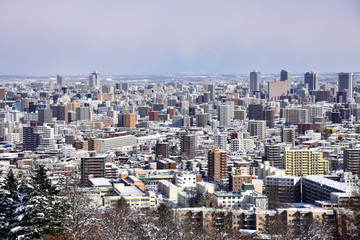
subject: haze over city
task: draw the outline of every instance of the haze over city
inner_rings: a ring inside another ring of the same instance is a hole
[[[85,75],[94,69],[104,74],[232,74],[247,73],[255,69],[265,73],[278,73],[282,68],[298,74],[313,70],[324,72],[357,71],[360,64],[360,1],[354,1],[182,1],[52,1],[37,0],[33,1],[0,1],[0,74],[53,75],[60,73],[66,75]]]

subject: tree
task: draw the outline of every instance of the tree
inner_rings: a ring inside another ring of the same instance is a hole
[[[14,217],[16,218],[16,222],[12,224],[10,232],[14,239],[37,239],[45,237],[47,235],[60,235],[68,231],[72,219],[71,218],[69,210],[69,205],[66,198],[57,195],[58,191],[56,189],[51,183],[47,176],[45,168],[39,165],[39,169],[35,176],[29,181],[23,181],[19,188],[20,200],[14,212]]]

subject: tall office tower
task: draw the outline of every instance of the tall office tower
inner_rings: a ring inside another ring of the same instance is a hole
[[[57,85],[62,86],[66,85],[65,84],[65,77],[58,74],[57,77]]]
[[[123,127],[134,128],[135,126],[135,114],[133,113],[126,112],[123,116]]]
[[[121,86],[122,90],[127,91],[129,90],[129,83],[121,83]]]
[[[185,157],[185,159],[194,159],[195,155],[196,141],[196,136],[194,135],[182,135],[180,139],[181,146],[180,147],[181,155]]]
[[[92,113],[90,107],[86,107],[85,106],[81,107],[77,107],[76,110],[76,120],[92,120]]]
[[[147,106],[139,106],[137,110],[138,110],[138,114],[139,114],[141,118],[145,117],[149,115],[149,107]]]
[[[149,111],[149,121],[159,121],[159,112],[157,111],[151,111],[153,110]]]
[[[38,125],[43,126],[45,122],[46,123],[51,123],[52,121],[52,112],[50,108],[45,108],[47,109],[39,109],[38,114]]]
[[[121,83],[116,83],[115,86],[116,91],[117,90],[121,90]]]
[[[353,95],[353,73],[346,73],[342,72],[338,74],[338,91],[348,90],[347,98],[349,98],[345,100],[352,99]]]
[[[234,106],[227,104],[225,105],[220,105],[219,107],[218,118],[220,126],[228,127],[231,123],[231,116],[233,115],[234,107]]]
[[[199,127],[204,127],[208,125],[210,120],[210,114],[208,113],[198,113],[200,114],[196,114],[196,126]]]
[[[169,150],[170,148],[168,143],[159,143],[159,141],[156,145],[155,152],[157,158],[160,157],[165,158],[169,158],[170,154],[169,155]]]
[[[345,148],[344,151],[344,171],[349,172],[353,172],[351,173],[356,174],[360,175],[360,149],[351,149]]]
[[[266,145],[265,148],[265,155],[264,160],[268,161],[271,164],[269,165],[277,168],[282,168],[284,167],[283,160],[281,156],[281,147],[278,145]]]
[[[248,131],[250,134],[250,136],[258,136],[259,139],[264,139],[266,136],[266,121],[262,120],[250,120],[248,124]]]
[[[261,77],[261,73],[255,70],[254,71],[250,73],[250,90],[251,92],[256,91],[260,91],[260,85]]]
[[[218,134],[214,136],[214,145],[222,150],[227,150],[227,146],[228,142],[227,135],[225,134]]]
[[[215,89],[214,84],[208,84],[207,87],[207,89],[210,93],[210,100],[213,101],[215,100]]]
[[[248,113],[249,120],[264,120],[264,109],[262,104],[250,104],[248,108],[249,111],[249,115]]]
[[[119,113],[118,116],[118,122],[117,126],[119,127],[123,127],[124,125],[123,120],[125,119],[123,117],[124,113]]]
[[[323,160],[322,152],[317,152],[311,149],[285,149],[285,161],[286,175],[296,176],[319,175],[325,175],[329,173],[329,163],[327,160]]]
[[[66,105],[53,105],[49,107],[52,111],[52,116],[57,118],[57,120],[59,120],[63,121],[68,122],[68,117],[69,107]]]
[[[285,70],[281,70],[280,77],[280,81],[287,81],[288,87],[288,91],[290,90],[291,84],[290,76],[290,72]]]
[[[88,186],[90,185],[89,178],[90,176],[94,178],[104,178],[105,176],[105,157],[85,157],[81,158],[81,182],[83,186]]]
[[[218,182],[222,179],[226,179],[228,177],[227,164],[227,152],[215,147],[213,147],[208,149],[208,181],[211,182],[217,183]]]
[[[272,128],[274,127],[275,121],[275,115],[274,110],[270,109],[266,109],[264,112],[264,118],[266,122],[267,127]]]
[[[89,88],[92,89],[99,89],[100,87],[100,76],[98,72],[95,71],[93,72],[89,75]]]
[[[285,143],[295,144],[295,129],[293,128],[285,128],[283,127],[281,131],[281,141]]]
[[[318,73],[312,71],[310,72],[306,72],[304,76],[304,83],[307,84],[308,84],[308,89],[309,91],[313,90],[317,90],[318,88]]]

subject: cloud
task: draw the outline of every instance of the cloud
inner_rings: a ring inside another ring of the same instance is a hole
[[[94,69],[106,74],[175,74],[188,71],[200,73],[246,73],[256,68],[264,72],[277,72],[281,69],[285,68],[295,72],[303,72],[312,69],[320,71],[359,71],[360,46],[358,42],[360,38],[360,4],[356,1],[216,1],[209,0],[186,1],[100,1],[86,0],[68,1],[25,0],[21,1],[0,1],[0,74],[85,74]]]

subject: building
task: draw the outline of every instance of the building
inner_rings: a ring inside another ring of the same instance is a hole
[[[201,175],[192,174],[188,174],[184,173],[183,174],[175,176],[175,185],[177,186],[181,189],[189,188],[193,188],[195,189],[197,185],[197,182],[201,182]]]
[[[54,117],[58,120],[59,120],[63,121],[68,122],[68,111],[69,113],[68,106],[66,105],[54,105],[50,106],[50,108],[52,111],[52,117]]]
[[[97,156],[99,157],[85,157],[81,158],[81,181],[82,185],[86,186],[90,186],[89,178],[104,178],[105,176],[105,157],[101,156]]]
[[[46,108],[44,109],[39,109],[38,112],[38,124],[39,126],[43,126],[45,122],[46,123],[52,123],[52,112],[50,108]]]
[[[360,149],[353,149],[345,148],[344,151],[344,165],[343,167],[344,171],[353,173],[354,174],[359,174],[360,176]]]
[[[157,161],[157,169],[161,170],[172,169],[176,169],[177,167],[177,165],[175,161],[168,159],[162,159]]]
[[[208,83],[207,88],[210,93],[210,100],[213,101],[215,100],[215,88],[214,84],[209,84]]]
[[[264,160],[269,162],[270,164],[270,166],[278,168],[284,168],[283,159],[281,155],[281,149],[280,145],[266,145],[265,148],[265,155]]]
[[[338,91],[342,91],[347,90],[348,95],[346,100],[352,99],[353,97],[353,73],[346,73],[342,72],[338,74]]]
[[[282,142],[291,144],[295,144],[295,129],[293,128],[284,128],[284,126],[281,130],[281,140]]]
[[[196,140],[196,136],[194,135],[190,135],[186,134],[188,135],[182,135],[180,138],[180,148],[181,154],[184,158],[189,159],[193,159],[195,156]]]
[[[96,71],[92,72],[89,76],[89,88],[92,89],[99,89],[100,87],[100,74],[97,72]]]
[[[6,97],[6,89],[4,88],[0,88],[0,100],[4,100]]]
[[[296,203],[301,202],[301,194],[300,190],[301,188],[301,184],[300,177],[286,176],[277,176],[271,175],[273,176],[267,176],[265,180],[265,194],[268,198],[269,202],[273,205],[275,205],[278,203]]]
[[[210,114],[206,113],[199,113],[197,114],[196,115],[196,126],[199,127],[204,127],[208,125],[210,120]]]
[[[306,176],[302,178],[303,202],[315,204],[315,201],[330,201],[333,195],[341,195],[346,198],[348,198],[355,192],[355,188],[345,183],[334,181],[330,179],[320,176],[315,175],[313,176]]]
[[[280,75],[280,81],[287,81],[288,87],[287,89],[290,90],[291,85],[290,72],[285,70],[281,70]]]
[[[44,133],[39,133],[38,130],[37,122],[33,122],[27,127],[23,127],[23,149],[26,150],[35,151],[35,150],[40,144],[40,139],[43,134]]]
[[[159,141],[156,145],[155,150],[155,154],[157,158],[161,157],[162,158],[169,158],[170,154],[169,153],[170,148],[168,143],[159,143]]]
[[[309,91],[314,90],[318,90],[318,73],[312,71],[310,72],[306,72],[304,76],[304,83],[308,85],[308,89]]]
[[[77,107],[76,110],[76,120],[92,120],[92,112],[90,107],[86,107],[85,106],[81,107]]]
[[[227,153],[226,151],[222,151],[218,148],[214,147],[208,149],[208,181],[211,182],[217,183],[218,182],[222,179],[224,179],[228,178],[227,163]]]
[[[133,113],[125,112],[127,113],[123,114],[123,122],[122,120],[123,127],[134,128],[135,128],[135,114]]]
[[[148,112],[149,114],[149,121],[159,121],[159,112],[155,111],[152,111],[152,110]]]
[[[227,145],[228,141],[227,136],[226,134],[218,134],[214,136],[214,145],[221,149],[222,150],[227,150]]]
[[[250,91],[252,92],[256,91],[260,91],[260,85],[261,77],[261,73],[255,70],[254,71],[250,73]]]
[[[250,104],[248,108],[248,116],[249,120],[264,120],[264,108],[262,104]]]
[[[327,160],[323,160],[322,152],[317,152],[313,149],[294,149],[287,148],[285,151],[285,161],[286,175],[295,176],[319,175],[325,175],[329,173],[329,163]]]
[[[236,192],[240,192],[243,188],[243,184],[246,183],[251,184],[252,182],[252,176],[250,175],[242,175],[239,170],[238,172],[237,170],[235,174],[230,173],[229,184],[229,191]]]
[[[65,84],[65,77],[58,74],[57,77],[57,85],[60,86],[64,86]]]
[[[275,113],[273,109],[266,109],[264,112],[264,119],[266,122],[266,126],[270,128],[273,128],[275,124]]]
[[[266,136],[266,121],[262,120],[250,120],[248,124],[248,131],[250,134],[250,136],[256,136],[260,139],[264,139]]]
[[[268,98],[269,100],[273,100],[280,99],[281,96],[286,95],[286,94],[288,90],[288,84],[287,80],[283,81],[278,81],[280,80],[276,79],[272,82],[268,82]]]
[[[119,149],[119,148],[127,146],[132,146],[136,145],[136,137],[132,135],[127,135],[123,136],[113,137],[107,138],[103,138],[99,139],[99,151],[102,152],[107,152],[107,151]]]
[[[231,119],[234,112],[234,106],[229,104],[224,104],[219,106],[218,118],[220,126],[228,127],[231,123]]]
[[[180,190],[179,187],[166,180],[160,180],[158,184],[158,191],[166,196],[167,198],[177,200],[178,198],[178,191]]]

